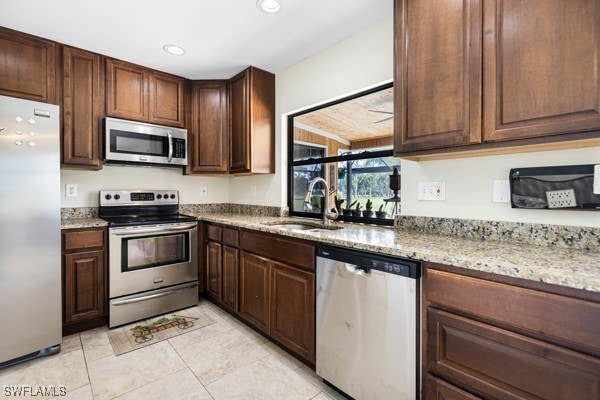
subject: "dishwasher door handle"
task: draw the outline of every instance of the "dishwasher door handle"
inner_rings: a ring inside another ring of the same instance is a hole
[[[366,269],[359,267],[355,265],[349,264],[346,263],[345,265],[348,272],[354,275],[361,276],[366,276],[370,275],[370,271]]]

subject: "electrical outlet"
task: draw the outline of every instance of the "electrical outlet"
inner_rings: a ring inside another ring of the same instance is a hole
[[[548,205],[549,208],[561,208],[576,207],[577,204],[576,201],[574,189],[567,189],[565,190],[547,191],[546,194]]]
[[[256,186],[252,186],[251,189],[251,197],[256,197],[257,195],[257,190]]]
[[[498,203],[510,203],[510,187],[509,180],[493,180],[493,202]]]
[[[445,201],[445,182],[418,182],[418,200],[427,201]]]
[[[65,197],[77,197],[77,185],[75,184],[66,184],[65,187]]]
[[[200,187],[200,196],[207,196],[207,187]]]

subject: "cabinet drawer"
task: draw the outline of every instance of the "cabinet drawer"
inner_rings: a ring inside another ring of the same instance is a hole
[[[206,235],[207,239],[219,242],[221,242],[222,232],[222,228],[223,227],[214,225],[208,224],[206,226]]]
[[[427,364],[430,371],[453,382],[458,382],[478,393],[496,398],[511,399],[528,399],[537,398],[562,400],[569,399],[600,398],[600,359],[582,354],[449,313],[429,307],[428,312]]]
[[[94,248],[99,248],[104,246],[104,229],[94,229],[92,230],[75,230],[63,231],[63,247],[64,251],[83,250]]]
[[[224,244],[234,247],[238,247],[239,236],[239,232],[237,229],[225,228],[224,226],[222,233],[222,240]]]
[[[470,314],[486,320],[517,328],[538,337],[581,351],[600,357],[600,304],[592,302],[539,291],[431,269],[427,269],[425,286],[426,297],[429,302]]]
[[[314,246],[310,244],[274,235],[264,234],[244,231],[240,231],[240,247],[245,250],[279,261],[311,270],[315,269],[314,265],[315,261]]]
[[[436,377],[428,373],[426,380],[425,387],[426,397],[424,398],[433,400],[437,399],[442,400],[481,400],[479,397],[475,396]]]

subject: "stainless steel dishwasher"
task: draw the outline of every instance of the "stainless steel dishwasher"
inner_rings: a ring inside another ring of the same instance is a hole
[[[420,397],[420,329],[421,265],[419,261],[384,256],[320,244],[317,248],[316,372],[322,379],[356,400],[391,400],[416,399]]]

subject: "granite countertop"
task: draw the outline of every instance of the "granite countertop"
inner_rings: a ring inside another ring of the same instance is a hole
[[[489,240],[470,239],[422,233],[406,230],[395,230],[391,227],[383,227],[333,222],[333,224],[345,227],[339,230],[293,231],[270,225],[279,223],[308,221],[313,224],[321,221],[292,217],[259,217],[235,214],[217,214],[195,213],[199,220],[218,223],[323,243],[333,244],[356,249],[411,258],[541,282],[600,293],[600,252],[592,250],[583,250],[521,244],[512,244]]]
[[[91,228],[96,227],[104,227],[108,225],[106,221],[102,219],[94,217],[88,218],[65,218],[61,219],[61,229]]]

